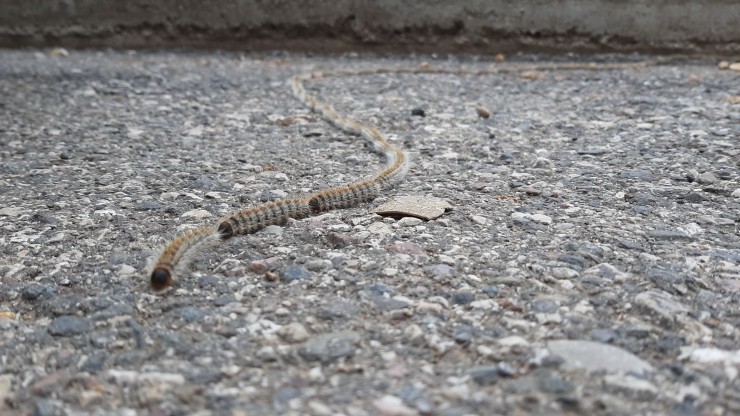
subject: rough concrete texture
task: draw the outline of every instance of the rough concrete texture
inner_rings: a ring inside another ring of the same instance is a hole
[[[452,68],[503,68],[548,60],[540,55],[519,56],[500,62],[422,58],[311,57],[299,54],[243,54],[222,52],[18,51],[0,51],[0,415],[250,415],[454,416],[477,415],[740,415],[740,124],[740,85],[737,72],[719,69],[714,61],[674,62],[615,70],[527,71],[481,76],[438,74],[383,74],[312,80],[305,87],[345,115],[376,126],[411,154],[414,162],[405,180],[373,202],[275,226],[204,249],[178,276],[174,290],[155,296],[147,286],[146,267],[166,241],[187,227],[212,223],[227,213],[271,199],[300,195],[362,179],[383,165],[360,138],[340,132],[294,99],[286,82],[293,74],[314,70],[430,65]],[[403,195],[443,198],[454,208],[433,221],[385,218],[371,212],[379,205]],[[632,55],[589,59],[633,61]]]
[[[720,0],[698,2],[671,0],[586,1],[582,0],[529,1],[486,0],[455,2],[440,0],[417,2],[342,0],[329,2],[317,0],[282,1],[278,0],[202,1],[188,0],[144,0],[123,2],[115,0],[31,0],[22,2],[0,2],[0,45],[9,46],[108,46],[131,47],[156,46],[213,46],[248,49],[290,49],[332,51],[355,49],[391,50],[500,52],[513,49],[588,50],[614,48],[623,50],[740,51],[740,8],[735,0]]]

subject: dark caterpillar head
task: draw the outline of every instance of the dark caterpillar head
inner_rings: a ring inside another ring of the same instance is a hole
[[[224,240],[231,238],[234,234],[234,229],[232,225],[227,221],[223,221],[225,222],[220,223],[218,227],[218,232],[220,233],[220,237],[223,241]]]
[[[173,280],[172,273],[169,268],[161,267],[156,267],[151,273],[150,278],[150,282],[151,288],[155,291],[161,291],[173,285]]]

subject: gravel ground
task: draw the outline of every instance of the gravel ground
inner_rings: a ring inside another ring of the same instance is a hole
[[[412,154],[415,163],[405,182],[374,203],[265,229],[251,236],[235,238],[198,256],[174,289],[160,296],[149,292],[145,268],[165,242],[187,226],[214,222],[227,212],[267,200],[347,183],[380,168],[383,161],[357,138],[345,135],[314,116],[290,95],[286,81],[293,73],[320,68],[351,68],[420,63],[424,58],[312,57],[282,54],[180,53],[5,51],[0,59],[0,413],[46,415],[466,415],[558,413],[720,415],[740,414],[740,103],[740,76],[709,61],[684,61],[634,70],[547,72],[487,76],[391,74],[323,80],[307,85],[343,113],[377,125]],[[369,211],[401,194],[445,198],[454,208],[434,221],[384,218]],[[547,60],[553,57],[517,56],[513,61]],[[475,107],[485,107],[492,116],[479,118]],[[437,64],[455,66],[459,61],[437,58]],[[636,60],[637,56],[610,56],[606,60]],[[472,68],[486,62],[460,57]]]

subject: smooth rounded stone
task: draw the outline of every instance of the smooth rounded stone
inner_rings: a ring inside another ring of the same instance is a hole
[[[359,313],[359,308],[356,304],[345,301],[338,298],[327,300],[327,303],[321,306],[317,311],[316,316],[322,319],[329,320],[342,320],[351,318]]]
[[[590,372],[603,370],[609,372],[620,372],[625,373],[630,372],[638,374],[655,371],[650,364],[626,350],[615,346],[592,341],[578,340],[556,340],[547,342],[547,348],[551,354],[559,356],[564,359],[563,368],[569,370],[585,369]]]
[[[292,322],[286,325],[285,325],[278,330],[278,335],[284,340],[289,343],[298,343],[306,341],[309,337],[309,332],[302,323],[298,322]]]
[[[734,198],[740,198],[740,188],[734,190],[731,195]]]
[[[361,336],[356,332],[350,331],[337,332],[319,335],[308,339],[298,351],[299,355],[309,361],[319,361],[323,363],[330,363],[341,358],[350,358],[354,356],[355,352],[355,345],[360,342]]]
[[[396,224],[400,227],[414,227],[418,225],[422,224],[422,220],[418,218],[414,217],[404,217],[399,220],[398,220]]]
[[[89,319],[77,317],[77,316],[66,315],[55,318],[49,325],[48,330],[49,334],[62,337],[66,337],[83,334],[89,332],[93,329],[93,325]]]
[[[53,297],[56,293],[56,288],[52,286],[44,285],[36,283],[31,284],[27,285],[21,290],[21,296],[24,300],[31,301],[39,299],[47,299]]]
[[[634,303],[635,307],[644,311],[654,316],[657,315],[661,323],[667,325],[673,325],[678,314],[685,314],[689,312],[688,307],[678,301],[671,295],[665,292],[657,290],[651,290],[642,292],[635,296]]]
[[[279,275],[282,282],[289,283],[298,280],[309,279],[311,275],[308,271],[301,267],[296,265],[290,265],[280,270]]]

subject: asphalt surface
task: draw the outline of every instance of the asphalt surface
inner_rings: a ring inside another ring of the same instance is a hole
[[[222,53],[5,50],[0,55],[0,413],[46,415],[305,415],[675,414],[740,415],[740,76],[710,60],[676,61],[640,68],[598,71],[540,71],[482,76],[390,74],[320,80],[307,86],[343,113],[377,126],[413,155],[414,165],[403,183],[372,203],[267,229],[206,249],[178,279],[176,288],[160,296],[150,293],[146,269],[166,241],[187,227],[212,222],[230,211],[272,199],[310,192],[362,178],[383,165],[360,139],[341,133],[310,112],[291,96],[286,80],[293,74],[310,70],[420,64],[479,67],[493,64],[480,58],[318,56]],[[444,198],[454,209],[434,220],[384,218],[369,211],[403,194]],[[600,57],[516,56],[492,65],[554,60],[634,61],[653,58],[629,55]]]

